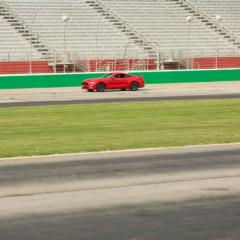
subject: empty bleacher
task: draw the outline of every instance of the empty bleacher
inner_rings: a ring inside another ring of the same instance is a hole
[[[195,18],[190,24],[185,20],[189,15],[189,13],[177,5],[172,1],[163,0],[159,1],[153,0],[104,0],[104,3],[118,14],[140,32],[148,36],[151,41],[156,43],[161,51],[166,51],[166,49],[173,50],[187,50],[191,49],[191,53],[193,56],[212,55],[210,56],[216,55],[216,49],[217,41],[219,41],[219,49],[221,49],[221,54],[226,55],[231,54],[233,48],[226,39],[218,37],[217,33],[212,30],[199,20]]]
[[[237,36],[240,38],[240,1],[238,0],[188,0],[191,2],[201,10],[205,12],[214,18],[217,15],[221,15],[223,18],[221,22],[224,26],[225,26],[230,30]]]
[[[83,59],[102,58],[123,57],[125,48],[128,43],[127,37],[123,35],[107,21],[99,16],[95,10],[90,8],[83,0],[49,0],[45,1],[31,0],[8,0],[8,2],[25,20],[28,24],[32,25],[35,30],[40,33],[42,37],[46,39],[58,52],[64,52],[64,32],[65,24],[61,20],[62,16],[69,16],[69,21],[66,27],[66,49],[68,53],[74,55]],[[137,47],[132,46],[128,46],[128,55],[132,57],[143,54],[143,52],[139,51]]]
[[[14,9],[35,32],[62,56],[67,54],[67,58],[74,60],[91,60],[102,59],[106,60],[117,59],[151,59],[140,45],[135,43],[127,34],[122,31],[107,18],[103,11],[90,4],[93,0],[5,0],[13,10]],[[160,55],[160,61],[166,61],[174,59],[213,57],[219,56],[224,57],[239,56],[239,49],[226,38],[215,31],[194,15],[179,5],[177,0],[101,0],[99,1],[124,23],[125,22],[140,36],[142,36],[156,48]],[[0,50],[0,59],[5,58],[9,60],[17,60],[21,59],[28,60],[30,52],[31,54],[31,59],[38,60],[45,57],[25,40],[17,31],[12,28],[8,22],[0,16],[1,41]],[[194,5],[201,11],[209,15],[213,20],[215,15],[219,14],[223,16],[221,23],[223,25],[232,32],[234,36],[240,38],[240,15],[239,0],[188,0],[188,2]],[[69,21],[65,23],[61,20],[63,16],[69,16]],[[194,19],[189,23],[186,19],[190,14]]]
[[[12,29],[10,25],[3,19],[0,16],[0,27],[1,31],[0,38],[0,61],[9,61],[14,60],[12,61],[19,60],[25,60],[30,57],[30,52],[34,58],[40,58],[40,56],[37,52],[33,50],[29,44],[16,32]]]

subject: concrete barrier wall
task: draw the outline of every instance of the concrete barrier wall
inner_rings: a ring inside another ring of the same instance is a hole
[[[39,88],[62,87],[71,87],[80,86],[83,80],[88,78],[92,78],[101,76],[105,73],[77,73],[73,74],[55,74],[33,75],[16,75],[12,76],[8,75],[4,75],[0,76],[0,89],[6,89],[29,88]],[[146,84],[174,83],[201,82],[229,81],[236,81],[240,80],[240,69],[227,69],[223,70],[192,70],[171,71],[149,72],[138,72],[132,73],[136,75],[141,75],[144,77]]]

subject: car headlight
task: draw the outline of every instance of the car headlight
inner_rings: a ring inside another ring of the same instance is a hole
[[[90,85],[93,86],[95,85],[95,82],[90,82]]]

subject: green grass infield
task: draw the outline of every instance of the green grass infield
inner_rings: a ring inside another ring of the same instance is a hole
[[[84,152],[127,149],[155,147],[167,147],[202,144],[229,143],[240,142],[240,100],[212,100],[190,101],[164,101],[132,103],[95,104],[87,105],[53,106],[0,109],[0,157],[5,157],[39,155]]]

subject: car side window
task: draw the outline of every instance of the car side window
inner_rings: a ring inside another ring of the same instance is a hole
[[[116,73],[115,78],[121,78],[121,74],[117,74]]]
[[[113,75],[113,77],[118,79],[121,78],[126,78],[130,76],[126,74],[115,74],[117,75]]]

